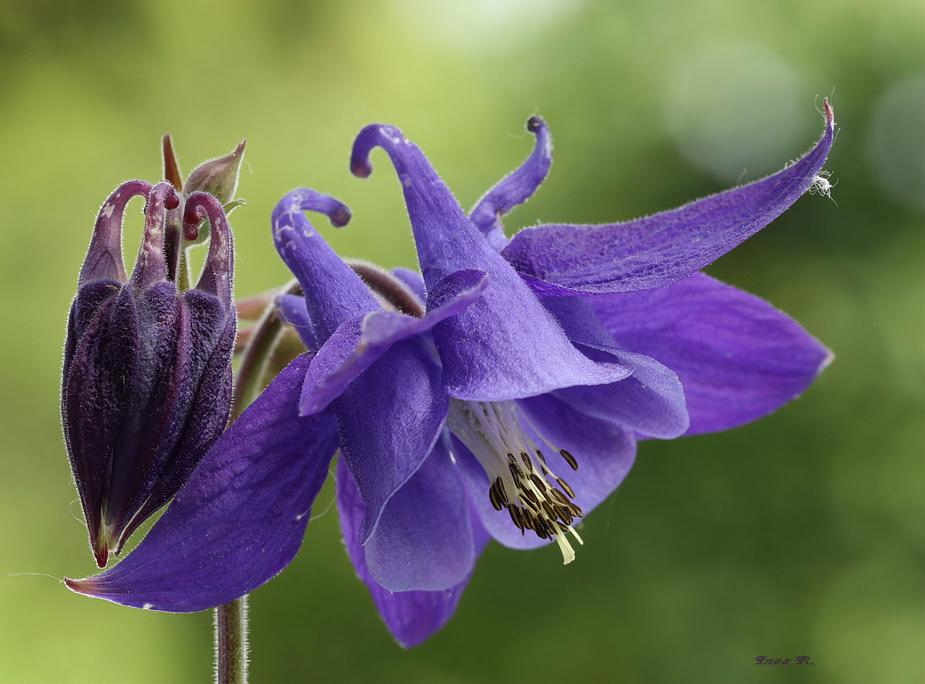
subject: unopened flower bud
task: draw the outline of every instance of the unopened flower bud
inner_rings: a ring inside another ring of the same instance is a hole
[[[234,198],[239,176],[240,166],[243,158],[246,141],[244,139],[231,154],[202,164],[191,173],[183,188],[185,195],[197,191],[206,192],[214,196],[224,205],[230,203]]]
[[[127,182],[118,188],[100,210],[90,247],[79,277],[78,290],[70,311],[63,369],[62,411],[65,439],[89,531],[91,546],[99,566],[105,566],[110,553],[118,554],[128,537],[141,523],[173,497],[226,426],[231,397],[231,352],[237,328],[232,293],[233,257],[232,234],[219,200],[201,191],[181,198],[170,183]],[[207,218],[212,226],[209,253],[196,288],[181,292],[169,277],[165,252],[165,213],[173,209],[183,209],[182,223],[194,225]],[[135,196],[146,196],[144,233],[133,273],[126,277],[121,250],[122,219],[127,202]]]

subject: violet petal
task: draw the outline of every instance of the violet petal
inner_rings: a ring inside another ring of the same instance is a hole
[[[615,422],[625,428],[653,437],[669,439],[683,435],[690,425],[682,384],[675,372],[648,356],[621,349],[590,306],[580,297],[554,297],[543,300],[544,305],[554,314],[572,341],[590,358],[599,362],[616,361],[632,369],[632,375],[622,381],[605,385],[579,386],[557,390],[554,394],[583,413]]]
[[[391,592],[385,589],[372,578],[366,564],[364,547],[358,543],[357,536],[361,521],[365,518],[365,509],[362,498],[347,468],[340,462],[337,469],[337,500],[345,546],[359,578],[366,584],[382,619],[399,644],[408,649],[422,643],[443,627],[454,614],[462,594],[471,577],[472,571],[458,584],[448,589],[436,591],[415,590],[402,592]],[[476,557],[481,553],[490,538],[474,513],[469,514],[472,526],[473,548]]]
[[[339,326],[321,348],[306,376],[300,407],[303,416],[322,410],[352,382],[396,342],[429,331],[435,324],[458,313],[475,302],[489,281],[483,272],[469,270],[451,274],[438,283],[435,291],[440,298],[438,304],[430,307],[423,318],[416,318],[395,312],[379,310],[346,321]]]
[[[311,357],[305,354],[292,362],[214,445],[163,516],[133,552],[111,570],[83,580],[65,580],[73,591],[127,606],[172,612],[195,612],[227,603],[249,592],[275,576],[292,560],[302,541],[313,502],[325,478],[337,444],[335,423],[327,413],[303,419],[296,414],[301,381]]]
[[[121,249],[122,225],[125,208],[129,201],[136,196],[147,196],[153,187],[145,181],[129,181],[116,189],[100,209],[90,246],[79,276],[78,289],[93,281],[110,280],[123,284],[127,282]]]
[[[471,573],[475,560],[471,525],[469,519],[469,502],[456,465],[452,461],[444,439],[438,439],[432,452],[417,471],[390,499],[384,509],[375,533],[364,546],[366,563],[371,575],[379,585],[391,591],[425,590],[429,591],[446,590],[460,583]]]
[[[416,472],[432,449],[443,427],[448,409],[448,398],[441,388],[441,370],[419,338],[398,341],[347,387],[330,405],[338,421],[341,440],[341,456],[348,464],[366,503],[366,516],[360,528],[360,540],[363,544],[374,532],[383,508],[391,496]]]
[[[514,267],[547,295],[567,293],[609,293],[635,291],[667,286],[703,268],[770,223],[808,190],[821,171],[834,138],[834,120],[831,108],[826,101],[826,128],[821,140],[808,154],[783,170],[764,179],[696,201],[679,208],[629,222],[603,225],[548,225],[526,228],[515,235],[502,254]]]
[[[318,211],[326,214],[334,225],[343,225],[349,218],[347,207],[331,197],[303,187],[288,193],[275,207],[272,216],[274,240],[280,255],[302,286],[308,315],[313,324],[318,342],[323,344],[344,321],[381,308],[362,281],[354,272],[331,248],[315,229],[303,212]]]
[[[759,298],[698,273],[667,288],[608,296],[587,296],[586,301],[620,345],[643,353],[662,362],[677,372],[684,388],[690,419],[688,435],[723,430],[752,421],[775,410],[804,391],[833,358],[832,353],[790,317]]]

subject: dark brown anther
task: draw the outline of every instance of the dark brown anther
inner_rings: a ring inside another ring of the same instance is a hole
[[[525,510],[521,510],[520,509],[521,518],[523,522],[526,529],[535,530],[535,521],[534,517],[530,513]]]
[[[559,484],[568,496],[573,499],[575,498],[575,494],[573,490],[564,479],[557,477],[556,479]]]
[[[550,521],[543,517],[539,517],[538,521],[542,527],[548,538],[553,538],[556,533],[556,529],[554,523]]]
[[[558,514],[558,517],[567,525],[571,525],[574,519],[572,515],[567,508],[560,506],[555,506],[555,509]]]
[[[569,500],[562,491],[556,488],[551,488],[550,493],[553,499],[564,505],[570,504]]]
[[[516,460],[513,454],[514,453],[507,453],[507,457],[509,464],[516,464]]]
[[[582,509],[575,504],[571,502],[568,503],[568,508],[574,517],[583,517]]]
[[[536,494],[530,489],[523,489],[524,493],[528,500],[537,508],[539,507],[539,500]]]
[[[496,487],[498,495],[500,500],[506,507],[510,502],[505,489],[502,479],[498,477],[493,485]]]
[[[489,496],[492,506],[498,511],[502,510],[503,506],[499,499],[497,493],[495,485],[489,488]]]
[[[520,467],[516,462],[509,463],[509,468],[516,482],[525,479],[525,475],[523,471]]]
[[[567,451],[563,449],[559,452],[573,470],[578,471],[578,464],[576,459]]]
[[[526,452],[521,452],[521,459],[528,473],[534,473],[534,465],[532,460]]]
[[[530,478],[539,491],[545,493],[548,489],[547,483],[540,477],[535,473],[531,473]]]
[[[524,523],[523,518],[518,507],[514,506],[510,506],[508,509],[512,522],[523,532],[524,530]]]
[[[543,509],[549,517],[550,519],[555,520],[558,516],[557,512],[553,507],[548,501],[544,500],[542,504]]]

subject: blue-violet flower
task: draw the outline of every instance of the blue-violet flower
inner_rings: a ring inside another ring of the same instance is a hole
[[[556,540],[567,563],[574,557],[575,523],[617,488],[633,464],[637,437],[674,437],[725,429],[762,417],[803,392],[831,359],[831,353],[793,320],[761,300],[697,271],[772,221],[817,179],[833,140],[834,118],[826,102],[826,130],[810,153],[773,176],[652,217],[607,226],[539,225],[506,239],[499,218],[532,195],[549,170],[552,143],[545,122],[534,116],[527,126],[538,137],[534,152],[520,168],[496,185],[467,217],[419,149],[392,126],[370,125],[356,138],[350,167],[359,177],[370,174],[369,151],[381,145],[396,167],[411,218],[422,274],[400,269],[367,286],[332,252],[302,212],[319,210],[339,226],[348,222],[349,210],[334,199],[303,188],[287,195],[273,213],[274,238],[281,255],[302,285],[305,297],[284,296],[277,300],[283,315],[299,332],[309,351],[291,363],[217,443],[140,546],[114,569],[84,580],[67,580],[73,590],[134,607],[191,612],[224,603],[260,585],[285,567],[298,550],[313,502],[338,447],[337,498],[347,551],[391,632],[406,647],[422,642],[449,620],[489,538],[515,548],[531,548]]]

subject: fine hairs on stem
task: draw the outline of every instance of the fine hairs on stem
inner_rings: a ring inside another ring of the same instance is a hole
[[[248,594],[215,609],[214,616],[214,681],[218,684],[247,684],[248,678],[249,651],[248,638]]]

